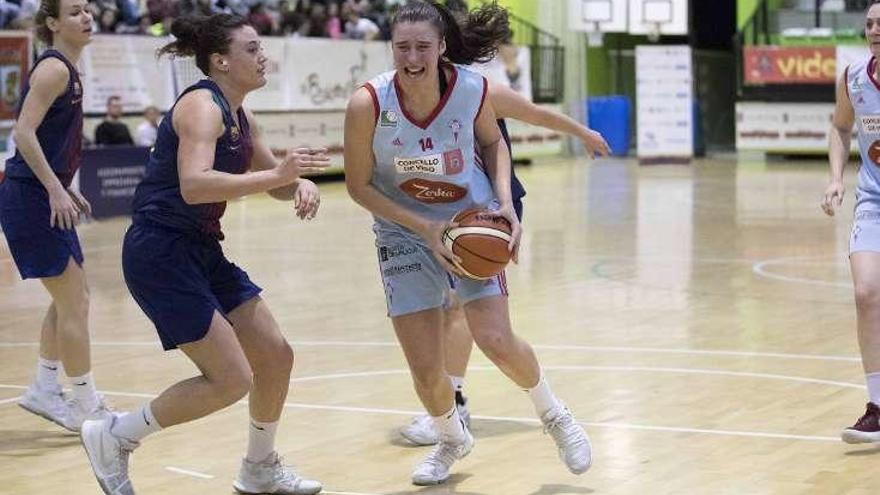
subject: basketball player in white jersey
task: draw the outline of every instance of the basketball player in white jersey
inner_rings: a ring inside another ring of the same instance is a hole
[[[494,109],[509,150],[510,142],[504,119],[513,119],[565,133],[577,138],[581,141],[589,156],[607,156],[610,152],[609,146],[600,133],[586,127],[565,115],[537,105],[507,86],[489,82],[488,98]],[[456,403],[461,416],[469,426],[470,413],[467,399],[464,394],[464,380],[473,345],[473,340],[459,300],[454,297],[445,314],[445,351],[446,369],[454,385]],[[409,423],[400,429],[401,436],[415,445],[435,445],[438,440],[438,434],[429,414],[421,414],[412,419]],[[525,191],[514,175],[511,175],[514,207],[521,222],[523,215],[522,197]]]
[[[858,336],[868,393],[866,412],[853,425],[843,430],[841,437],[847,443],[880,442],[880,68],[877,61],[880,56],[880,4],[875,1],[866,12],[865,34],[872,54],[869,58],[846,68],[837,85],[835,110],[831,129],[829,154],[831,177],[821,205],[827,215],[833,216],[835,207],[841,206],[844,194],[843,175],[844,166],[849,157],[850,144],[853,126],[857,125],[861,164],[859,171],[854,218],[849,248],[851,269],[855,292]]]
[[[443,361],[443,307],[449,304],[449,289],[456,288],[476,344],[511,380],[528,392],[537,413],[559,448],[560,456],[572,473],[584,473],[591,464],[591,447],[584,430],[550,390],[531,347],[511,332],[504,274],[484,282],[459,277],[451,261],[455,256],[440,240],[454,213],[469,207],[492,207],[512,224],[513,232],[509,249],[515,252],[521,233],[510,192],[510,155],[500,136],[491,102],[485,101],[489,85],[482,76],[454,64],[467,64],[491,58],[508,31],[506,11],[491,3],[469,14],[461,27],[445,8],[433,2],[411,2],[401,8],[392,22],[392,47],[396,71],[376,77],[353,95],[347,111],[345,133],[346,184],[353,199],[374,214],[380,267],[388,310],[411,371],[416,391],[440,434],[439,443],[412,474],[412,482],[420,486],[446,482],[452,464],[469,453],[474,443],[455,406],[453,389]]]

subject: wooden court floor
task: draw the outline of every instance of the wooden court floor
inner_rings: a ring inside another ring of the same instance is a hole
[[[731,155],[684,166],[639,167],[630,161],[610,160],[591,163],[549,158],[518,171],[528,190],[520,265],[508,270],[514,328],[535,346],[551,383],[587,428],[594,445],[594,466],[582,477],[567,473],[534,418],[529,400],[476,352],[467,381],[477,445],[446,486],[420,489],[409,484],[410,469],[428,450],[405,445],[395,431],[420,409],[385,312],[368,215],[349,199],[341,182],[323,184],[323,212],[311,224],[297,221],[288,205],[260,196],[231,203],[225,221],[227,255],[251,273],[297,352],[297,364],[278,440],[279,451],[303,473],[323,481],[327,494],[585,495],[589,494],[876,494],[880,447],[843,445],[837,434],[864,412],[865,395],[855,336],[855,314],[846,256],[855,175],[850,170],[844,212],[830,220],[817,207],[829,174],[822,162],[773,162]],[[99,493],[76,437],[15,407],[15,399],[32,378],[40,320],[49,300],[38,282],[20,282],[4,243],[0,241],[0,494],[60,493],[75,495]],[[92,293],[93,370],[99,387],[116,409],[130,409],[196,370],[180,353],[161,353],[154,331],[126,291],[120,269],[120,245],[127,219],[88,224],[80,228]],[[139,494],[229,494],[246,442],[247,407],[239,404],[212,416],[150,437],[132,457],[132,477]]]

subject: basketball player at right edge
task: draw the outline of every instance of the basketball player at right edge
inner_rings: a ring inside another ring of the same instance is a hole
[[[831,175],[821,206],[827,215],[833,216],[835,207],[841,206],[844,194],[843,170],[849,155],[852,127],[857,122],[861,162],[857,187],[855,211],[849,250],[856,300],[858,337],[869,399],[864,415],[853,425],[843,430],[841,439],[848,443],[880,442],[880,167],[880,157],[876,153],[880,138],[880,71],[878,65],[880,54],[880,4],[875,0],[866,12],[865,34],[871,51],[871,58],[847,67],[839,81],[836,92],[836,105],[831,129],[829,155]]]
[[[510,155],[500,135],[491,103],[486,101],[488,83],[482,76],[456,65],[491,59],[508,30],[507,11],[490,3],[468,14],[462,27],[443,6],[430,2],[411,2],[402,7],[392,21],[392,48],[395,70],[372,79],[354,94],[347,109],[345,131],[345,180],[352,198],[374,215],[380,264],[389,315],[408,363],[418,396],[433,419],[440,436],[438,444],[413,472],[412,482],[419,486],[446,482],[452,463],[470,453],[474,442],[455,406],[453,388],[445,368],[443,346],[443,307],[449,302],[450,281],[458,294],[476,344],[514,383],[528,392],[538,414],[559,449],[560,456],[572,473],[584,473],[591,465],[591,445],[583,429],[551,391],[530,345],[512,333],[503,274],[486,282],[460,278],[450,260],[456,257],[442,243],[441,236],[455,213],[469,207],[492,207],[514,227],[510,250],[516,250],[522,230],[513,208],[510,187]],[[425,165],[417,171],[397,164],[422,158]],[[474,150],[478,149],[482,158],[482,167]]]

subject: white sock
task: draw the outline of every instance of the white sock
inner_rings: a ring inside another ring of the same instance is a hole
[[[866,374],[866,381],[869,399],[872,402],[876,405],[880,405],[880,372],[876,372],[872,373]]]
[[[440,416],[432,416],[435,427],[441,438],[447,439],[451,442],[455,444],[463,443],[465,439],[464,425],[458,412],[458,408],[453,405],[452,409]]]
[[[76,377],[70,377],[70,382],[73,390],[73,394],[82,409],[89,412],[94,410],[98,405],[99,401],[96,390],[93,377],[91,372],[84,375]]]
[[[142,439],[150,434],[160,431],[162,427],[154,417],[149,402],[139,409],[125,414],[117,418],[110,432],[119,437],[139,443]]]
[[[279,421],[271,422],[260,422],[250,418],[249,437],[246,458],[249,462],[257,463],[267,459],[275,450],[274,443]]]
[[[38,360],[36,378],[36,384],[42,389],[47,390],[56,388],[58,385],[58,379],[59,373],[62,367],[60,361],[56,360],[48,360],[41,357]]]
[[[455,392],[463,392],[464,377],[454,376],[450,375],[450,379],[452,383]]]
[[[542,372],[541,377],[536,385],[532,388],[526,390],[528,393],[534,405],[537,414],[540,418],[548,411],[560,405],[559,401],[553,393]]]

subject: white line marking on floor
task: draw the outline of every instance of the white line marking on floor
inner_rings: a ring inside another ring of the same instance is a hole
[[[826,361],[860,362],[860,358],[856,356],[822,355],[790,353],[747,351],[726,350],[641,347],[611,346],[595,346],[571,344],[533,344],[532,347],[539,350],[600,352],[616,353],[651,354],[672,354],[741,357],[815,360]],[[381,347],[396,348],[400,345],[396,342],[376,342],[328,341],[290,341],[291,346],[312,347]],[[158,342],[154,341],[147,342],[101,341],[90,344],[96,347],[131,347],[142,346],[159,348]],[[38,347],[39,342],[0,342],[0,348],[9,347],[13,348],[22,347]]]
[[[195,471],[180,468],[172,466],[166,466],[165,469],[172,472],[185,475],[203,479],[214,479],[215,476]]]

